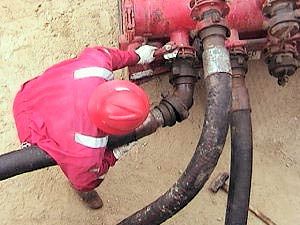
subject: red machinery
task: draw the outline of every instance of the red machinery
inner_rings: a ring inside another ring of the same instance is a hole
[[[284,84],[289,76],[295,73],[298,67],[299,43],[297,51],[297,43],[300,39],[299,29],[300,3],[296,0],[229,0],[227,5],[220,3],[226,1],[212,0],[183,0],[179,1],[169,0],[121,0],[120,10],[121,14],[122,34],[119,41],[121,49],[134,48],[137,43],[146,42],[154,45],[161,46],[167,42],[172,41],[179,45],[183,55],[193,54],[192,44],[195,36],[202,25],[196,22],[199,6],[204,11],[212,7],[217,7],[221,9],[226,17],[226,26],[230,28],[231,36],[227,39],[226,46],[230,49],[241,47],[245,48],[249,56],[259,59],[262,53],[272,75],[278,78],[279,84]],[[134,80],[168,71],[170,69],[163,63],[158,61],[151,65],[133,67],[129,68],[130,79]]]

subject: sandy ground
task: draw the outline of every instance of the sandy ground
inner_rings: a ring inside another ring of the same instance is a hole
[[[192,155],[199,136],[203,118],[205,93],[203,89],[203,83],[198,82],[194,105],[189,119],[173,128],[162,129],[155,134],[138,142],[134,149],[110,171],[105,182],[98,189],[105,202],[105,207],[98,211],[90,211],[83,206],[68,185],[66,180],[58,168],[51,168],[16,177],[0,183],[0,225],[7,225],[70,225],[98,225],[102,224],[111,225],[153,200],[170,187],[184,169]],[[52,64],[75,55],[86,45],[97,45],[116,46],[118,34],[118,19],[117,1],[105,0],[1,0],[0,7],[0,152],[4,153],[18,148],[18,142],[11,112],[13,97],[23,82],[39,73]],[[300,102],[300,73],[293,77],[286,88],[276,87],[276,82],[267,74],[266,67],[260,62],[250,63],[250,71],[247,78],[253,109],[254,149],[254,162],[253,185],[251,202],[281,225],[299,224],[300,218],[300,151],[299,124]],[[174,225],[223,225],[226,200],[225,193],[211,194],[205,186],[202,191],[189,206],[165,224]],[[160,91],[170,88],[165,76],[154,80],[144,86],[151,97],[153,104],[159,103]],[[216,171],[227,171],[229,166],[229,140]],[[249,225],[262,225],[258,219],[249,215]]]

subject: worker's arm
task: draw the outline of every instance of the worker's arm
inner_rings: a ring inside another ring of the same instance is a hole
[[[133,50],[123,51],[116,48],[107,48],[105,49],[109,52],[111,59],[112,71],[116,70],[129,66],[136,65],[139,61],[140,59],[137,53]]]
[[[112,71],[117,70],[123,68],[127,66],[131,66],[137,64],[143,64],[150,63],[155,59],[153,55],[154,55],[154,53],[157,48],[152,46],[147,45],[143,45],[145,46],[142,46],[136,50],[129,50],[125,51],[117,49],[118,48],[114,48],[94,47],[97,51],[106,53],[109,58],[111,69]]]

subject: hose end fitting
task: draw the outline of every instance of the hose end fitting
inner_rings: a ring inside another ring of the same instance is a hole
[[[248,63],[247,65],[248,56],[246,52],[243,48],[235,48],[230,52],[230,56],[232,71],[232,107],[231,111],[233,112],[245,110],[251,110],[250,101],[248,92],[245,81],[245,74],[247,73],[248,69]]]

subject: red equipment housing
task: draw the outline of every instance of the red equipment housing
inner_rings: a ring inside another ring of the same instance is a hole
[[[299,7],[299,1],[293,0],[231,0],[226,3],[219,0],[183,0],[179,1],[169,0],[120,0],[121,35],[119,42],[121,49],[127,49],[136,47],[138,43],[142,42],[156,45],[159,47],[170,41],[174,42],[182,48],[191,48],[191,38],[195,33],[197,27],[197,23],[192,12],[196,9],[206,10],[210,7],[221,7],[226,17],[226,25],[230,28],[232,35],[227,41],[226,46],[229,48],[242,47],[246,47],[249,55],[253,55],[258,49],[260,57],[262,51],[270,52],[269,58],[282,51],[273,51],[269,49],[274,45],[282,44],[282,40],[271,38],[268,32],[270,28],[270,20],[277,33],[284,32],[290,30],[283,24],[293,23],[296,34],[299,29],[294,19],[300,14],[298,10],[295,9]],[[153,64],[128,68],[131,80],[138,79],[142,77],[160,73],[169,70],[159,61]],[[293,7],[295,11],[288,12],[278,15],[278,7],[280,4],[288,8]],[[298,34],[292,37],[293,46],[300,39]],[[298,50],[292,53],[293,57],[298,58]],[[267,9],[265,13],[263,9]]]

